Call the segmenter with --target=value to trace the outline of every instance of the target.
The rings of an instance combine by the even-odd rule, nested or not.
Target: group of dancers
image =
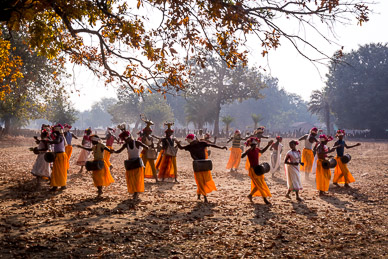
[[[158,137],[152,134],[152,120],[143,120],[146,124],[145,128],[139,133],[139,137],[135,139],[131,133],[123,127],[119,127],[120,133],[119,138],[115,138],[114,129],[108,128],[105,138],[101,138],[92,132],[90,128],[85,130],[81,145],[72,145],[72,139],[77,137],[70,132],[71,126],[58,124],[52,127],[43,124],[40,139],[35,137],[38,147],[30,149],[38,155],[31,173],[36,176],[38,185],[43,177],[50,180],[51,191],[66,189],[66,184],[70,158],[74,146],[82,149],[77,160],[76,164],[81,166],[80,173],[85,166],[87,171],[91,171],[94,185],[97,189],[97,196],[103,195],[103,187],[115,183],[111,173],[112,166],[110,162],[110,155],[127,150],[128,158],[125,162],[125,173],[128,192],[133,194],[133,199],[138,199],[138,194],[144,192],[144,178],[154,178],[156,182],[163,181],[167,178],[173,178],[177,183],[177,165],[176,158],[178,149],[189,151],[193,161],[194,176],[197,186],[197,197],[200,201],[202,195],[205,202],[208,202],[207,196],[210,192],[218,190],[211,175],[212,163],[209,158],[210,152],[209,148],[214,148],[227,150],[226,146],[215,145],[216,139],[211,142],[209,134],[188,134],[185,139],[188,144],[184,145],[173,136],[174,131],[171,127],[174,123],[166,123],[165,137]],[[316,185],[320,195],[324,195],[328,191],[331,178],[331,170],[326,165],[330,157],[329,153],[337,151],[333,182],[335,185],[343,184],[347,187],[355,181],[342,158],[344,157],[344,148],[351,148],[359,145],[348,146],[344,140],[345,130],[338,130],[336,134],[337,140],[331,148],[326,145],[334,138],[321,134],[318,139],[318,128],[312,128],[309,133],[301,137],[299,141],[304,141],[305,145],[301,153],[297,148],[299,140],[290,140],[289,145],[290,149],[286,154],[284,160],[285,173],[287,180],[287,190],[286,197],[291,199],[290,192],[295,192],[297,201],[302,201],[298,193],[302,188],[300,172],[304,172],[307,179],[311,173],[316,172]],[[282,137],[276,137],[276,141],[270,140],[264,148],[260,148],[261,139],[270,137],[263,135],[265,127],[259,127],[251,136],[242,137],[240,131],[236,130],[234,134],[226,143],[232,142],[229,160],[226,167],[232,173],[237,171],[242,157],[247,156],[245,167],[251,180],[251,190],[248,197],[252,203],[255,196],[262,197],[266,204],[270,204],[267,198],[272,196],[265,180],[265,173],[271,170],[273,174],[280,169],[281,155],[283,150]],[[270,148],[271,152],[271,165],[265,163],[259,164],[260,156]],[[123,144],[118,150],[112,149],[115,141]],[[94,158],[88,161],[91,152]],[[241,145],[245,141],[245,148]],[[104,145],[102,140],[106,141]]]

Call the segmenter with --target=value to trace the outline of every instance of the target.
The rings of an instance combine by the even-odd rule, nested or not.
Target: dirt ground
[[[10,138],[0,140],[0,234],[0,258],[80,258],[91,257],[114,258],[138,257],[147,258],[249,258],[263,257],[314,258],[384,258],[388,257],[387,228],[388,216],[387,203],[388,143],[374,142],[362,142],[362,146],[347,151],[353,156],[349,168],[356,180],[351,189],[331,185],[327,196],[319,197],[315,188],[315,177],[311,176],[311,181],[304,181],[304,189],[301,193],[303,203],[285,198],[286,183],[283,169],[274,176],[267,174],[266,181],[272,194],[272,206],[265,205],[261,198],[254,198],[253,204],[246,198],[250,190],[250,181],[243,160],[237,173],[230,173],[225,168],[230,151],[212,149],[211,157],[214,167],[212,174],[218,190],[208,195],[210,203],[197,202],[196,186],[192,170],[192,161],[187,152],[179,151],[177,160],[179,184],[174,184],[171,180],[158,184],[149,178],[145,180],[145,192],[140,196],[141,200],[135,203],[127,192],[123,164],[126,154],[112,154],[111,162],[114,166],[112,173],[115,183],[104,189],[103,198],[97,198],[90,173],[78,173],[79,167],[75,165],[80,149],[74,148],[72,157],[67,190],[50,194],[48,183],[44,183],[40,190],[36,190],[34,177],[29,173],[36,157],[27,147],[35,146],[32,139]],[[269,151],[262,156],[261,161],[269,161]]]

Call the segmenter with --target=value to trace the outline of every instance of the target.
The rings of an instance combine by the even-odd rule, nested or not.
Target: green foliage
[[[329,100],[329,97],[326,91],[314,90],[310,96],[310,100],[308,104],[308,111],[312,113],[312,114],[316,114],[320,120],[320,121],[325,123],[326,127],[327,134],[331,134],[332,130],[331,121],[331,112]]]
[[[336,123],[340,128],[355,129],[370,129],[373,136],[378,137],[384,135],[384,131],[388,128],[388,108],[387,104],[388,96],[388,48],[387,44],[368,44],[343,56],[342,61],[346,64],[338,64],[332,63],[329,70],[325,91],[327,91],[330,99],[331,108],[336,118]]]
[[[254,127],[252,128],[256,129],[258,127],[258,123],[263,120],[262,116],[259,114],[252,113],[251,116],[252,119],[254,123]]]
[[[271,131],[288,131],[293,123],[298,122],[310,122],[315,125],[316,119],[311,116],[307,109],[307,103],[301,99],[301,97],[295,94],[290,94],[278,86],[278,79],[267,76],[262,79],[266,87],[261,92],[264,98],[256,100],[252,98],[241,102],[237,101],[233,102],[232,104],[223,106],[222,111],[223,114],[229,114],[235,118],[236,118],[235,124],[242,130],[247,129],[253,131],[251,113],[261,114],[262,118],[260,124],[264,125]]]
[[[234,121],[234,118],[228,115],[227,116],[223,116],[221,120],[225,125],[226,127],[226,135],[229,136],[229,128],[230,124]]]
[[[47,108],[45,112],[45,119],[47,119],[51,124],[55,124],[60,123],[63,125],[66,123],[72,125],[77,119],[77,115],[78,113],[72,105],[72,104],[69,100],[68,96],[65,95],[64,92],[58,92],[48,103]]]
[[[215,104],[208,96],[204,95],[202,96],[194,96],[186,98],[186,103],[184,107],[185,117],[187,124],[191,122],[194,124],[195,128],[200,129],[204,128],[206,123],[213,123],[217,115],[216,110]]]
[[[135,123],[135,129],[141,121],[140,120],[140,114],[144,114],[147,118],[151,120],[155,123],[155,128],[159,131],[165,121],[174,121],[174,115],[170,106],[165,99],[161,95],[155,94],[143,94],[141,99],[137,94],[132,93],[125,89],[121,89],[118,96],[119,100],[116,104],[111,106],[108,110],[113,118],[113,122],[118,123],[124,122],[130,124]]]
[[[214,134],[217,135],[219,131],[219,121],[221,106],[227,104],[231,103],[236,100],[244,100],[249,98],[253,98],[257,99],[262,97],[260,92],[265,86],[262,80],[262,77],[258,70],[245,67],[241,64],[238,64],[234,69],[230,69],[222,60],[215,58],[210,58],[204,67],[197,66],[194,71],[195,76],[191,79],[191,83],[188,92],[188,96],[199,102],[204,98],[210,100],[208,108],[215,109],[216,113],[214,123]]]
[[[23,77],[19,78],[15,81],[6,78],[2,83],[10,86],[10,91],[5,94],[4,100],[0,102],[0,117],[5,123],[5,128],[7,133],[11,128],[27,125],[28,121],[42,117],[46,107],[46,103],[55,95],[59,93],[63,90],[59,85],[59,76],[64,73],[56,63],[45,58],[30,50],[28,46],[24,44],[24,35],[13,33],[10,39],[11,48],[10,51],[11,55],[20,57],[23,63],[21,70]],[[4,38],[7,35],[3,33]]]
[[[113,98],[104,98],[99,101],[93,104],[90,110],[84,111],[79,114],[79,120],[75,124],[76,127],[83,128],[91,127],[94,128],[105,128],[113,125],[112,117],[110,111],[111,107],[116,105],[117,100]]]

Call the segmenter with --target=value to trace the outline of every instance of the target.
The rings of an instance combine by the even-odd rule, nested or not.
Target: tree
[[[186,99],[186,104],[184,110],[186,117],[185,117],[187,124],[191,122],[194,124],[195,128],[199,129],[203,129],[206,123],[213,123],[217,115],[215,106],[211,99],[207,96],[203,95],[203,96],[199,95],[197,96],[191,96]]]
[[[261,98],[260,92],[265,86],[262,80],[261,74],[255,69],[250,69],[240,64],[235,68],[231,69],[220,59],[215,58],[213,59],[209,59],[204,68],[200,67],[196,67],[194,70],[195,76],[192,77],[188,93],[189,96],[196,96],[196,99],[204,98],[204,96],[214,104],[215,113],[214,132],[213,134],[218,135],[219,131],[219,121],[221,106],[232,102],[236,100],[242,100],[250,98]]]
[[[24,64],[20,67],[20,73],[24,76],[20,78],[15,78],[11,74],[5,77],[2,83],[3,87],[6,86],[10,89],[2,92],[3,99],[0,103],[0,118],[4,121],[5,127],[5,133],[8,134],[11,128],[16,128],[28,124],[29,120],[41,118],[45,110],[46,102],[52,98],[57,93],[63,89],[59,85],[61,76],[63,72],[56,62],[48,60],[47,58],[40,56],[35,52],[31,51],[28,46],[24,44],[24,35],[13,33],[10,39],[10,46],[9,51],[11,60],[15,57]]]
[[[46,114],[45,118],[52,124],[54,124],[61,123],[63,126],[65,123],[73,125],[72,124],[77,120],[77,113],[78,113],[72,105],[67,96],[61,91],[56,94],[48,103],[47,108],[45,114]]]
[[[354,18],[359,24],[367,21],[369,9],[362,0],[312,0],[289,1],[280,0],[266,1],[256,1],[242,0],[238,1],[210,0],[199,1],[191,0],[186,1],[176,0],[142,0],[134,1],[104,0],[95,1],[85,0],[64,1],[60,0],[41,0],[37,1],[25,0],[4,0],[0,8],[0,26],[9,30],[26,30],[29,45],[40,54],[50,58],[59,58],[66,54],[71,62],[87,67],[100,76],[105,77],[107,83],[117,80],[135,91],[143,91],[145,87],[162,92],[184,88],[189,70],[186,61],[193,57],[202,66],[208,56],[207,51],[215,53],[226,62],[228,66],[235,66],[239,63],[246,64],[247,58],[245,44],[248,35],[255,35],[264,57],[271,49],[279,48],[281,39],[289,40],[299,53],[313,61],[319,62],[323,58],[331,58],[315,45],[314,38],[316,34],[329,43],[331,42],[313,21],[318,20],[324,25],[322,31],[333,31],[333,24],[340,22],[347,23]],[[320,57],[312,59],[305,55],[312,49]],[[311,28],[308,34],[301,30],[296,30],[289,24],[294,24],[304,29]],[[278,22],[279,17],[287,18],[287,23]],[[124,63],[125,69],[117,66]]]
[[[263,120],[263,119],[260,114],[256,114],[252,113],[251,116],[252,119],[254,123],[254,129],[257,129],[258,125],[259,122]]]
[[[329,99],[328,95],[326,91],[314,90],[310,96],[310,100],[308,104],[308,109],[312,114],[316,114],[320,120],[326,124],[327,135],[331,133],[331,113],[330,108]]]
[[[330,66],[325,89],[328,93],[331,110],[336,118],[336,123],[339,127],[343,128],[364,130],[369,129],[373,137],[384,137],[386,128],[388,130],[388,117],[387,119],[388,109],[386,102],[388,99],[388,48],[387,44],[369,44],[360,47],[344,55],[342,60],[345,64],[336,64],[332,63]]]
[[[113,121],[119,123],[124,122],[130,124],[135,123],[134,128],[138,128],[139,123],[141,122],[140,118],[140,114],[144,114],[148,119],[152,120],[155,124],[155,128],[160,132],[160,129],[165,121],[174,121],[174,115],[171,108],[168,104],[166,100],[160,95],[143,94],[140,98],[135,94],[123,88],[123,92],[118,95],[119,101],[109,109],[109,113],[113,116]]]
[[[223,116],[222,118],[222,122],[225,124],[226,128],[226,135],[228,138],[229,134],[229,128],[230,124],[234,121],[234,118],[228,115],[227,116]]]
[[[277,131],[284,132],[290,130],[293,123],[298,122],[307,122],[314,125],[317,121],[316,117],[311,115],[307,109],[307,103],[299,96],[295,94],[289,93],[279,86],[277,77],[263,76],[263,81],[266,87],[259,92],[263,95],[263,99],[258,99],[250,98],[242,102],[237,100],[230,104],[224,105],[222,108],[222,114],[228,114],[235,118],[235,123],[242,130],[244,127],[252,129],[252,122],[251,113],[259,111],[262,118],[261,124],[271,131]]]

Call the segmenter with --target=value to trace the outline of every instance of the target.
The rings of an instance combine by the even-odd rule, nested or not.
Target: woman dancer
[[[253,202],[253,196],[261,196],[266,204],[271,204],[267,199],[267,197],[271,197],[271,194],[267,185],[264,179],[264,174],[260,175],[261,176],[256,175],[254,171],[254,167],[259,165],[259,155],[265,152],[272,144],[273,140],[269,141],[265,148],[261,149],[257,147],[260,140],[257,138],[252,137],[247,141],[246,145],[251,147],[242,154],[242,158],[247,156],[250,164],[249,172],[249,176],[251,179],[251,191],[248,197],[251,202]]]
[[[78,159],[76,163],[77,165],[81,166],[79,173],[81,173],[83,170],[84,165],[85,167],[86,160],[87,162],[90,154],[90,151],[87,151],[92,147],[92,143],[90,139],[90,136],[92,132],[90,127],[84,131],[84,135],[81,143],[84,148],[81,151],[79,155]]]
[[[334,146],[336,146],[337,155],[335,158],[337,162],[337,166],[335,168],[333,180],[333,184],[339,186],[338,184],[344,184],[344,187],[350,188],[349,183],[355,182],[354,178],[348,169],[346,164],[342,162],[342,158],[344,155],[344,151],[345,147],[348,149],[362,145],[359,143],[349,147],[343,139],[345,135],[345,131],[339,129],[336,134],[336,136],[338,139],[334,144]]]
[[[93,161],[102,161],[104,165],[102,169],[98,170],[93,170],[92,173],[92,177],[95,187],[97,187],[97,191],[98,195],[97,197],[99,197],[103,194],[102,187],[105,186],[109,186],[110,184],[114,182],[114,180],[110,173],[110,171],[107,163],[104,159],[104,151],[112,152],[114,151],[110,149],[105,146],[105,145],[101,143],[101,139],[96,135],[93,135],[89,137],[92,144],[92,148],[87,148],[83,146],[80,145],[76,146],[82,148],[82,149],[93,153]]]
[[[287,185],[288,189],[286,196],[287,198],[291,199],[290,194],[293,191],[295,191],[297,201],[302,201],[302,200],[299,196],[299,191],[303,189],[300,178],[299,164],[301,163],[301,156],[300,151],[296,149],[296,147],[299,143],[295,140],[291,140],[289,143],[291,150],[288,151],[286,155],[284,163],[285,163],[285,169],[287,181]]]
[[[241,141],[246,140],[241,137],[241,133],[240,130],[236,130],[234,134],[227,142],[228,144],[231,140],[232,142],[232,146],[230,149],[231,153],[230,154],[229,160],[227,164],[226,169],[230,169],[230,172],[237,172],[241,159],[242,150],[241,147]]]
[[[172,123],[166,123],[167,127],[168,127],[165,132],[165,138],[162,138],[161,141],[163,153],[159,164],[158,165],[159,172],[158,177],[162,179],[163,182],[165,178],[174,178],[176,183],[178,182],[177,179],[177,173],[176,152],[176,148],[174,147],[174,143],[177,143],[176,139],[172,137],[174,131],[170,127],[174,124]]]
[[[41,135],[41,139],[40,140],[36,139],[39,143],[38,147],[32,149],[37,156],[36,160],[31,171],[31,172],[35,177],[36,175],[37,185],[36,183],[37,188],[39,188],[41,183],[41,179],[44,178],[48,178],[48,180],[51,176],[51,172],[50,163],[47,163],[44,158],[46,152],[50,150],[50,145],[48,141],[49,139],[49,134],[46,130],[42,130]]]
[[[114,153],[121,153],[126,148],[128,152],[128,160],[131,161],[131,169],[126,169],[126,176],[127,188],[129,193],[133,194],[133,199],[138,199],[138,195],[140,192],[144,192],[144,175],[143,168],[144,166],[140,157],[140,155],[142,148],[148,149],[148,146],[144,144],[139,141],[133,139],[129,131],[123,131],[120,135],[120,137],[124,142],[123,146],[118,150]]]
[[[282,137],[278,136],[276,138],[276,142],[271,145],[270,150],[272,151],[271,156],[271,166],[272,176],[274,176],[275,172],[280,169],[281,155],[283,147],[282,143],[281,145],[282,139]]]

